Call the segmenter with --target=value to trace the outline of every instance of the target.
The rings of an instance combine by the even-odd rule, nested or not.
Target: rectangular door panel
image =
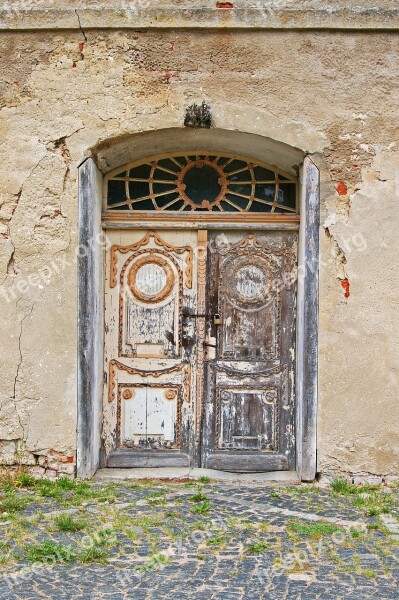
[[[225,450],[276,450],[278,443],[276,428],[276,419],[278,396],[276,389],[265,389],[257,388],[251,389],[239,387],[239,388],[224,387],[219,389],[219,395],[218,402],[220,414],[220,425],[218,433],[218,449]]]

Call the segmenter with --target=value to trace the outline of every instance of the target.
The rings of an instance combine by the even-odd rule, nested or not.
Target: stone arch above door
[[[274,166],[294,176],[298,174],[298,168],[302,164],[305,153],[300,149],[259,134],[220,128],[198,129],[171,127],[171,128],[146,131],[129,136],[101,142],[91,149],[90,154],[95,161],[98,168],[104,175],[122,165],[139,160],[147,156],[163,153],[185,152],[194,149],[199,152],[225,152],[245,156]]]

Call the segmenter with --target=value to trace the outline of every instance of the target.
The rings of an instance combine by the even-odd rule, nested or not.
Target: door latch
[[[220,314],[217,313],[213,315],[209,314],[193,314],[183,310],[182,313],[183,318],[190,319],[204,318],[209,319],[213,318],[213,321],[215,325],[220,325],[222,324],[222,320]]]

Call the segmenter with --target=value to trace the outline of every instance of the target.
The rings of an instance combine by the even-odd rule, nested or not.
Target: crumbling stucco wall
[[[318,469],[323,472],[371,473],[379,476],[399,474],[398,330],[397,307],[398,273],[398,111],[397,98],[399,39],[395,33],[287,31],[80,31],[2,32],[0,36],[2,74],[0,123],[1,139],[0,182],[0,342],[0,459],[6,463],[26,462],[38,473],[73,472],[76,444],[76,326],[77,165],[102,141],[146,130],[182,126],[185,106],[204,98],[213,109],[215,127],[258,133],[310,152],[321,170],[322,198],[320,320],[320,392],[318,446]]]

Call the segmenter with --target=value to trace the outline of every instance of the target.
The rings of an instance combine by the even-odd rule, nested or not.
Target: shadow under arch
[[[90,478],[101,465],[101,430],[104,377],[103,361],[104,327],[104,263],[103,230],[101,217],[104,175],[118,166],[156,154],[183,151],[228,152],[261,161],[300,178],[301,185],[300,202],[301,221],[299,239],[296,369],[296,449],[298,477],[305,481],[315,480],[316,471],[317,366],[318,299],[319,229],[319,170],[302,150],[261,135],[217,128],[205,129],[169,128],[126,135],[100,142],[89,150],[89,156],[79,165],[79,191],[78,318],[78,403],[77,426],[77,461],[78,477]]]
[[[90,152],[100,171],[104,174],[121,165],[155,154],[193,150],[203,151],[226,152],[241,155],[261,161],[277,167],[293,175],[297,175],[299,167],[303,161],[305,153],[299,149],[261,135],[233,130],[215,128],[207,129],[177,128],[164,129],[142,132],[105,141],[92,148]]]

